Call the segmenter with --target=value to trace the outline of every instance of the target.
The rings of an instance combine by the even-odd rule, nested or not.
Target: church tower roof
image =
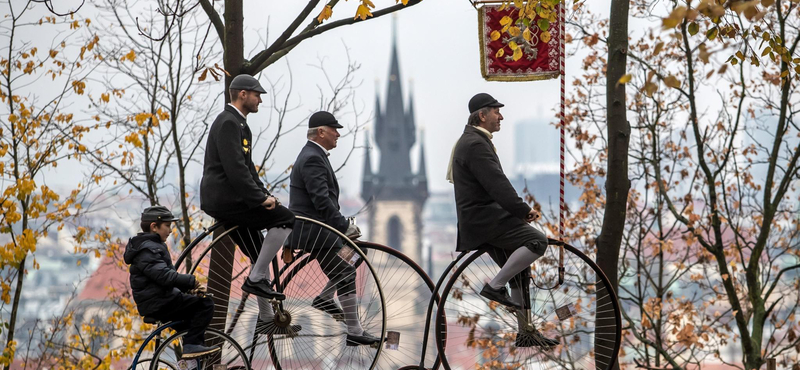
[[[393,25],[393,32],[388,80],[386,89],[385,104],[382,108],[380,97],[376,94],[374,128],[374,142],[379,154],[379,159],[377,171],[373,173],[371,168],[363,170],[362,198],[368,200],[373,196],[377,199],[415,200],[421,203],[427,198],[427,181],[424,172],[413,173],[411,164],[410,153],[417,140],[417,129],[415,120],[413,98],[410,98],[407,110],[404,100],[397,42],[396,18]],[[365,158],[365,167],[371,158],[369,152]],[[424,169],[424,158],[420,158],[420,169]],[[424,190],[419,186],[424,182]]]

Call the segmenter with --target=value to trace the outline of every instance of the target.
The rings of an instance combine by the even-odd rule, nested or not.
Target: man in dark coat
[[[141,226],[142,232],[131,238],[126,246],[123,257],[126,264],[130,265],[130,283],[133,297],[140,315],[152,317],[161,321],[182,321],[175,329],[180,330],[189,329],[184,340],[183,354],[184,358],[198,357],[220,351],[219,347],[208,347],[204,345],[204,333],[213,316],[213,301],[208,297],[186,292],[205,292],[205,287],[201,286],[192,274],[180,274],[173,265],[169,251],[165,243],[171,232],[171,221],[178,221],[167,208],[162,206],[155,206],[144,209],[141,218]]]
[[[328,159],[329,151],[336,147],[339,134],[337,129],[342,127],[331,113],[322,111],[313,114],[309,120],[308,141],[299,154],[293,167],[290,179],[290,208],[295,214],[323,222],[352,239],[360,236],[360,229],[341,214],[338,201],[339,195],[339,185],[334,171]],[[319,296],[313,300],[312,307],[327,313],[338,319],[343,317],[348,331],[346,343],[349,346],[376,344],[381,340],[365,331],[359,321],[355,282],[356,268],[341,257],[339,252],[343,249],[343,241],[337,234],[312,223],[296,220],[293,233],[290,238],[292,246],[309,252],[311,258],[317,259],[322,270],[329,280]],[[341,309],[334,299],[334,293],[338,293]]]
[[[539,218],[539,214],[525,203],[519,196],[504,173],[492,141],[493,133],[498,132],[503,118],[499,109],[504,106],[488,94],[481,93],[474,96],[468,104],[470,113],[468,124],[453,150],[447,177],[454,184],[458,223],[458,252],[486,248],[489,254],[501,268],[497,275],[483,287],[480,293],[483,297],[517,309],[520,333],[517,338],[517,346],[540,346],[547,347],[555,345],[559,342],[544,337],[528,325],[523,311],[529,312],[531,305],[529,295],[530,265],[546,251],[547,241],[545,234],[527,224]],[[505,285],[511,281],[513,299],[509,294]]]
[[[229,87],[231,101],[217,117],[209,130],[200,191],[201,209],[229,227],[239,225],[239,230],[231,233],[234,240],[251,261],[252,268],[241,289],[259,297],[259,317],[263,323],[273,324],[274,314],[268,300],[272,298],[283,300],[285,296],[271,288],[269,266],[289,234],[294,223],[294,215],[269,192],[260,179],[252,158],[252,133],[246,121],[248,114],[257,112],[262,93],[267,93],[253,76],[243,74],[234,78]],[[266,238],[262,234],[262,230],[267,230]],[[299,325],[291,328],[299,330]],[[276,329],[271,327],[266,330]]]

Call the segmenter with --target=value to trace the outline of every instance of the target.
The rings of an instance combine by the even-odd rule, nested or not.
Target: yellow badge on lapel
[[[248,153],[250,149],[249,147],[249,143],[248,143],[247,139],[243,139],[243,149],[245,153]]]

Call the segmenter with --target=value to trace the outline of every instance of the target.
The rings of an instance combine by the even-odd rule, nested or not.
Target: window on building
[[[388,245],[393,248],[397,250],[401,250],[402,244],[401,242],[402,226],[400,219],[396,216],[393,216],[388,223]]]

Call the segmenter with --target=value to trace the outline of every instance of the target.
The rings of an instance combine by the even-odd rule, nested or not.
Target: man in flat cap
[[[543,233],[528,224],[539,218],[539,214],[524,202],[519,196],[504,173],[492,142],[493,134],[499,131],[503,117],[499,110],[503,105],[487,93],[479,93],[470,100],[468,106],[470,114],[464,132],[453,149],[446,179],[454,184],[458,224],[457,252],[485,249],[501,269],[493,279],[483,286],[480,295],[488,299],[516,309],[519,329],[516,341],[516,347],[549,347],[557,345],[559,341],[543,337],[534,326],[526,322],[532,304],[529,295],[530,265],[546,251],[547,239]],[[507,293],[506,284],[510,282],[512,294]]]
[[[273,334],[279,334],[273,322],[274,314],[268,299],[285,299],[284,295],[271,288],[269,265],[290,233],[294,223],[294,215],[269,192],[260,179],[252,158],[252,133],[246,121],[248,114],[257,112],[262,93],[267,93],[253,76],[243,74],[235,77],[229,87],[231,101],[217,117],[209,130],[200,192],[201,200],[201,209],[219,221],[226,223],[226,227],[239,226],[239,230],[230,234],[253,265],[241,289],[258,297],[259,315],[263,329]],[[292,326],[292,330],[299,330],[299,326]],[[262,230],[267,230],[266,236],[262,236]]]
[[[298,155],[290,177],[290,210],[296,214],[325,223],[352,239],[360,236],[360,229],[340,213],[339,199],[339,185],[334,171],[328,159],[329,151],[336,147],[339,136],[338,129],[343,127],[330,112],[321,111],[315,113],[309,118],[308,141]],[[310,253],[310,257],[317,260],[322,270],[329,279],[326,285],[312,303],[312,307],[321,311],[346,324],[348,333],[346,342],[347,346],[367,345],[378,343],[380,339],[363,330],[359,320],[355,281],[356,269],[339,255],[343,247],[343,240],[336,234],[313,223],[296,220],[293,232],[290,237],[290,243],[293,248],[302,249]],[[333,298],[336,292],[342,307]]]

